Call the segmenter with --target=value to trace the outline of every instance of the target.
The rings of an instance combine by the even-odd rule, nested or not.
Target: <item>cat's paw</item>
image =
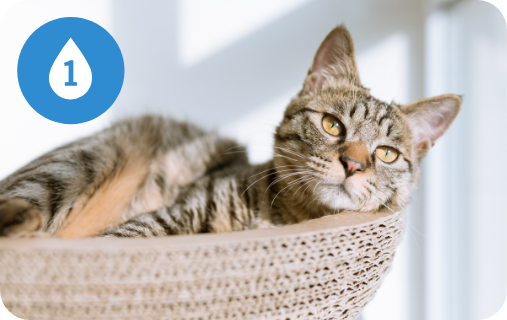
[[[39,210],[32,206],[27,200],[20,198],[4,198],[0,197],[0,236],[27,237],[33,237],[34,234],[38,234],[37,230],[41,229],[43,225],[43,218]]]

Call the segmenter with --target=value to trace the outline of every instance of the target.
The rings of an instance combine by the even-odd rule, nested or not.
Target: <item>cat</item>
[[[419,163],[434,143],[448,128],[459,112],[461,97],[451,94],[429,98],[403,105],[383,102],[371,96],[370,91],[361,84],[357,68],[353,40],[345,26],[338,26],[329,33],[318,49],[300,92],[291,100],[274,135],[274,158],[263,165],[250,165],[245,150],[234,141],[203,130],[197,125],[151,115],[121,121],[96,134],[58,148],[38,158],[0,182],[0,234],[4,236],[30,237],[44,235],[66,238],[92,237],[148,237],[183,234],[223,232],[288,225],[345,211],[354,212],[398,211],[406,206],[419,174]]]

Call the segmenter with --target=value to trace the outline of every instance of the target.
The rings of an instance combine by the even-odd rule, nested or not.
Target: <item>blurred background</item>
[[[248,146],[252,162],[261,162],[271,158],[272,134],[289,100],[300,88],[318,45],[334,26],[344,23],[354,37],[362,82],[378,99],[403,103],[443,93],[463,94],[463,109],[450,131],[438,142],[423,162],[423,174],[408,211],[407,230],[390,272],[378,293],[362,314],[362,320],[476,320],[492,316],[503,304],[506,295],[507,159],[506,107],[507,103],[507,68],[506,23],[500,12],[491,4],[478,1],[400,0],[357,0],[353,1],[297,0],[181,0],[177,1],[155,0],[7,0],[2,6],[13,4],[0,20],[0,179],[51,148],[99,130],[117,119],[148,112],[164,114],[191,121],[234,137]],[[80,125],[65,125],[52,122],[40,116],[26,103],[17,84],[16,67],[20,50],[31,33],[45,22],[65,16],[82,17],[98,23],[111,33],[122,50],[126,69],[123,89],[114,105],[98,119]]]

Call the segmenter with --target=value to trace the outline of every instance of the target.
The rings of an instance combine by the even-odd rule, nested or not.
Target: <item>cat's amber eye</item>
[[[396,149],[389,147],[385,146],[381,146],[376,148],[376,155],[379,159],[383,161],[383,162],[390,163],[394,162],[398,157],[399,153]]]
[[[343,131],[342,125],[340,123],[337,118],[334,117],[329,115],[327,115],[323,118],[322,123],[322,125],[325,131],[330,134],[334,136],[339,136]]]

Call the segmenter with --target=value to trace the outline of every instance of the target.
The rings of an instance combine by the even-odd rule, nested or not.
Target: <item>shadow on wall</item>
[[[178,43],[179,31],[178,1],[145,1],[121,0],[114,3],[114,35],[122,50],[127,68],[123,90],[116,104],[115,113],[117,117],[149,111],[162,113],[200,123],[208,128],[219,126],[232,121],[251,110],[276,98],[282,93],[301,86],[316,49],[327,33],[338,24],[344,23],[351,32],[356,42],[356,50],[360,52],[370,46],[401,30],[414,34],[414,19],[418,21],[416,2],[399,0],[383,1],[381,5],[376,1],[364,1],[359,4],[342,1],[312,1],[300,6],[217,52],[189,67],[185,67],[178,60]],[[421,96],[422,92],[415,92],[415,96]]]

